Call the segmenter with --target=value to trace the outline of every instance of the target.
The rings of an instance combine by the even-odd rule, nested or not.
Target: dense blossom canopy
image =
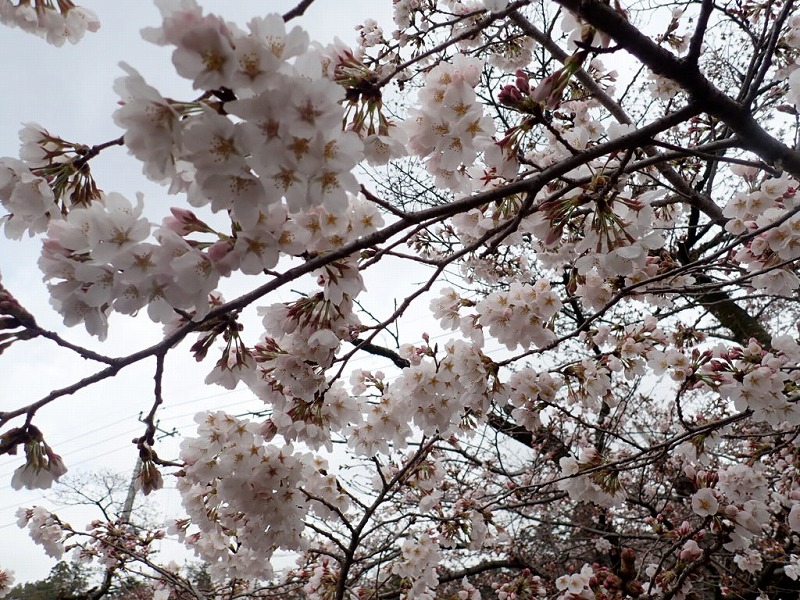
[[[192,99],[170,99],[148,83],[144,65],[121,64],[114,121],[123,135],[94,145],[71,142],[33,122],[23,125],[20,156],[0,159],[0,222],[9,246],[25,235],[42,238],[39,263],[53,307],[67,326],[82,326],[101,343],[116,320],[141,314],[163,327],[163,342],[117,358],[67,341],[68,334],[48,330],[0,283],[0,351],[20,343],[49,345],[97,364],[96,374],[0,411],[0,454],[19,454],[12,488],[49,488],[68,468],[36,425],[37,413],[143,359],[155,358],[155,388],[136,447],[141,463],[137,485],[147,495],[174,478],[187,516],[156,531],[102,519],[79,531],[42,506],[19,509],[19,522],[48,555],[98,563],[107,571],[101,593],[129,571],[152,577],[158,597],[403,598],[559,598],[797,598],[800,574],[800,277],[800,151],[800,14],[791,0],[625,4],[600,0],[393,0],[393,25],[367,19],[357,27],[358,45],[319,45],[298,24],[306,11],[332,9],[328,0],[305,0],[287,14],[261,14],[242,26],[205,11],[196,0],[156,0],[163,22],[141,32],[147,41],[172,48],[172,69],[197,92]],[[160,456],[155,434],[166,355],[188,351],[208,365],[206,383],[252,391],[253,410],[247,417],[214,410],[196,415],[196,434],[183,440],[179,457]],[[0,20],[60,45],[99,29],[98,17],[67,0],[0,0]],[[174,205],[154,223],[147,197],[126,198],[92,176],[92,159],[123,145]],[[174,566],[158,564],[154,541],[175,535],[207,563],[218,591],[198,590]],[[381,273],[396,302],[367,310],[365,274]],[[418,284],[401,290],[390,285],[397,264],[416,266]],[[440,324],[444,337],[415,330],[406,316],[423,312]],[[249,275],[252,291],[232,300],[223,296],[230,278]],[[295,566],[275,568],[276,550],[296,552]],[[14,580],[0,568],[0,597]],[[274,303],[277,289],[292,300]]]

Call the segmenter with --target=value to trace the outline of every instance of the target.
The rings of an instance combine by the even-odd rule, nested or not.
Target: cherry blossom
[[[23,30],[43,38],[49,43],[61,47],[65,41],[75,44],[79,42],[87,31],[96,32],[100,26],[100,22],[94,12],[84,7],[75,5],[70,1],[62,1],[54,5],[50,2],[35,0],[33,4],[22,1],[15,5],[11,0],[4,0],[0,5],[0,22],[12,27],[18,26]]]
[[[15,469],[11,482],[11,487],[17,490],[22,488],[31,489],[49,489],[53,483],[66,473],[67,469],[61,457],[53,451],[51,447],[45,442],[40,431],[34,427],[28,427],[27,440],[24,445],[26,460],[25,464]]]
[[[41,239],[39,264],[50,303],[67,327],[80,326],[102,343],[117,323],[136,316],[163,328],[161,341],[119,357],[46,328],[4,287],[0,287],[0,352],[25,342],[38,353],[61,352],[100,367],[82,380],[59,372],[51,394],[21,399],[0,413],[0,452],[17,456],[11,487],[49,489],[67,470],[37,426],[44,410],[136,363],[153,359],[155,385],[144,396],[142,432],[132,441],[142,465],[136,488],[149,496],[175,480],[185,513],[164,531],[104,517],[78,530],[41,506],[18,511],[19,525],[54,558],[72,547],[75,560],[102,566],[112,578],[147,572],[156,598],[178,597],[193,588],[175,566],[158,564],[156,541],[173,535],[209,565],[213,596],[302,593],[312,598],[661,598],[779,596],[800,574],[792,536],[800,532],[798,287],[800,158],[797,153],[799,19],[791,4],[742,5],[737,13],[707,3],[671,8],[569,0],[546,6],[500,0],[394,1],[392,24],[360,15],[353,48],[341,40],[317,45],[298,23],[309,3],[237,24],[191,0],[155,0],[162,19],[142,37],[171,51],[170,68],[191,92],[186,98],[169,98],[126,62],[113,87],[120,100],[107,141],[73,142],[31,121],[21,130],[19,158],[0,158],[0,200],[5,237]],[[173,356],[186,349],[202,365],[204,382],[247,394],[239,415],[217,409],[196,415],[196,432],[183,438],[178,456],[167,456],[156,434],[159,412],[175,401],[167,383]],[[0,20],[62,45],[98,28],[97,18],[69,1],[0,1]],[[94,171],[98,154],[127,151],[171,201],[159,204],[156,193],[126,198]],[[291,552],[297,563],[279,569],[278,552]],[[0,568],[0,596],[10,586],[8,571]]]
[[[43,547],[48,556],[59,559],[64,553],[64,533],[57,517],[42,507],[36,506],[30,509],[21,508],[17,511],[18,525],[22,527],[27,527],[31,537],[35,542]]]
[[[0,573],[0,597],[4,597],[8,595],[11,590],[15,580],[14,575],[14,571],[9,569],[7,570],[2,570]]]
[[[161,181],[176,174],[175,167],[176,160],[175,147],[181,147],[182,129],[180,125],[178,108],[168,101],[154,88],[148,85],[137,71],[125,63],[121,63],[121,67],[129,74],[125,77],[117,79],[115,83],[115,91],[122,97],[123,106],[114,113],[115,123],[126,130],[125,145],[131,153],[144,163],[144,173],[153,180]]]
[[[696,492],[692,497],[692,510],[698,515],[702,517],[712,516],[718,512],[719,504],[713,492],[710,488],[704,488]]]

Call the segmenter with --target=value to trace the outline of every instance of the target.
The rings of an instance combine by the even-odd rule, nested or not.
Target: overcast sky
[[[179,79],[171,69],[169,49],[146,44],[138,34],[142,27],[159,25],[159,11],[148,1],[136,0],[85,0],[82,4],[98,13],[103,27],[96,33],[87,35],[78,45],[56,48],[22,31],[3,28],[0,37],[3,76],[0,102],[0,156],[18,156],[18,131],[22,123],[32,121],[69,140],[91,145],[111,140],[120,134],[111,117],[117,101],[111,85],[121,75],[120,60],[129,63],[167,96],[193,98],[190,83]],[[34,421],[73,472],[106,468],[129,473],[135,461],[135,450],[130,440],[144,431],[136,416],[151,407],[153,366],[150,362],[127,369],[112,381],[97,385],[42,410]],[[73,358],[46,342],[17,343],[0,358],[4,386],[0,401],[0,410],[15,409],[97,370],[97,366]],[[160,415],[163,429],[178,428],[184,434],[192,434],[194,412],[211,407],[237,413],[253,405],[246,390],[228,391],[202,384],[210,365],[196,366],[184,350],[168,355],[164,395],[167,403]],[[16,526],[14,514],[18,506],[46,505],[53,495],[36,492],[13,492],[9,485],[12,472],[24,461],[19,455],[0,457],[0,567],[14,569],[17,583],[45,577],[54,563]],[[3,238],[0,261],[3,284],[36,316],[42,326],[58,331],[73,342],[94,345],[81,327],[65,330],[58,315],[49,308],[45,287],[36,264],[40,239],[13,243]],[[337,36],[352,44],[355,26],[369,16],[385,24],[390,22],[391,0],[317,0],[298,23],[308,29],[312,38],[325,43]],[[141,166],[121,148],[111,148],[91,163],[100,187],[133,198],[136,191],[143,191],[160,218],[175,201],[141,175]],[[113,318],[105,351],[109,355],[126,354],[157,341],[161,327],[124,318]],[[253,15],[288,11],[295,3],[283,0],[249,1],[199,1],[207,9],[243,26]],[[83,527],[95,514],[70,507],[58,512],[76,527]],[[175,516],[180,509],[176,495],[165,493],[154,498],[167,515]],[[385,283],[389,297],[401,294],[394,277]],[[175,553],[169,545],[164,547],[167,558]],[[165,440],[163,450],[176,449]]]

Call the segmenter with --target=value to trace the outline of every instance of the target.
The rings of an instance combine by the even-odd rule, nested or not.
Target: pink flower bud
[[[515,83],[520,92],[526,94],[530,94],[529,78],[527,73],[520,69],[517,69],[515,73],[516,79]]]
[[[676,527],[676,533],[681,536],[688,535],[692,528],[688,521],[683,521],[677,529]]]
[[[695,540],[687,540],[679,554],[679,558],[684,561],[689,562],[697,559],[702,556],[703,552]]]
[[[163,488],[163,479],[160,472],[154,463],[150,460],[144,460],[140,471],[137,477],[137,483],[144,495],[148,495],[153,491],[158,490]]]
[[[523,97],[518,88],[512,85],[505,85],[498,94],[498,101],[502,104],[508,106],[515,106],[523,100]]]

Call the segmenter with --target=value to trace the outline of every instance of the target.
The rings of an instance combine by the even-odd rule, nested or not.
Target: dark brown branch
[[[117,567],[107,567],[105,571],[102,583],[98,586],[91,589],[84,595],[76,597],[76,600],[99,600],[104,596],[109,593],[113,579],[113,575]]]
[[[697,298],[698,303],[711,313],[721,325],[730,331],[738,344],[746,347],[751,338],[755,338],[764,349],[771,348],[771,336],[759,321],[736,303],[725,291],[717,290],[701,294]],[[709,284],[714,283],[710,277],[702,273],[694,273],[693,275],[696,281],[701,284]]]
[[[32,334],[52,340],[58,345],[64,348],[71,350],[83,358],[92,360],[110,365],[114,363],[114,359],[105,355],[100,354],[85,348],[71,343],[61,338],[58,334],[41,328],[37,324],[33,327],[27,327]]]
[[[650,145],[643,145],[642,150],[651,158],[655,160],[656,167],[665,179],[674,187],[677,192],[687,199],[688,203],[695,206],[714,222],[724,224],[727,220],[720,209],[709,196],[700,193],[692,188],[674,169],[658,160],[660,154],[656,148]],[[602,104],[619,123],[629,125],[635,124],[625,111],[594,79],[589,73],[580,67],[575,74],[576,79]],[[509,17],[523,32],[539,44],[557,60],[563,64],[567,61],[570,55],[560,47],[545,33],[540,30],[526,18],[518,12],[512,12]]]
[[[119,136],[121,137],[91,147],[78,159],[74,161],[73,165],[77,171],[100,153],[107,148],[114,146],[124,146],[124,136]]]
[[[401,369],[410,367],[410,362],[391,349],[385,347],[370,343],[367,341],[356,338],[350,341],[358,349],[374,355],[385,357],[392,361],[394,365]]]
[[[452,581],[457,581],[467,577],[475,576],[488,571],[503,569],[511,569],[516,570],[528,568],[526,564],[518,558],[514,557],[506,560],[497,560],[484,562],[461,570],[439,576],[439,583],[446,583]],[[531,571],[534,575],[537,573]]]
[[[293,8],[283,15],[284,22],[288,22],[293,19],[302,16],[315,0],[301,0],[298,5]]]
[[[532,432],[525,428],[510,421],[495,413],[491,413],[486,416],[488,424],[496,431],[516,441],[529,448],[536,446],[540,447],[544,454],[556,461],[570,454],[569,450],[562,440],[546,428],[541,426],[537,432]]]
[[[758,52],[754,54],[751,67],[748,72],[741,90],[739,99],[744,106],[751,106],[755,99],[770,67],[782,32],[782,26],[793,10],[793,2],[789,1],[785,4],[780,13],[772,24],[772,31],[766,43],[761,40],[757,45]],[[765,29],[769,20],[765,19]],[[760,58],[760,66],[756,69]]]
[[[690,41],[688,55],[687,53],[686,60],[690,65],[697,66],[705,33],[707,29],[710,16],[713,10],[713,0],[703,0],[695,29]]]
[[[621,46],[657,75],[670,79],[678,84],[703,111],[723,122],[738,135],[744,148],[748,149],[779,170],[785,169],[796,178],[800,178],[800,153],[790,148],[764,130],[747,108],[726,95],[711,83],[697,68],[657,44],[628,21],[626,17],[616,11],[612,7],[597,0],[554,0],[561,6],[580,16],[583,20],[609,35]]]
[[[0,412],[0,425],[16,417],[24,414],[28,414],[28,423],[38,409],[46,405],[59,397],[72,394],[88,386],[108,378],[116,375],[123,367],[138,361],[138,360],[123,361],[122,363],[112,365],[105,369],[82,379],[73,384],[53,391],[49,394],[38,401],[16,410],[5,412]]]
[[[156,354],[156,369],[154,375],[154,401],[149,412],[143,421],[146,425],[146,431],[143,437],[133,441],[141,447],[145,444],[152,447],[155,443],[155,438],[156,428],[155,417],[158,407],[163,404],[162,389],[162,383],[164,368],[165,352]]]

